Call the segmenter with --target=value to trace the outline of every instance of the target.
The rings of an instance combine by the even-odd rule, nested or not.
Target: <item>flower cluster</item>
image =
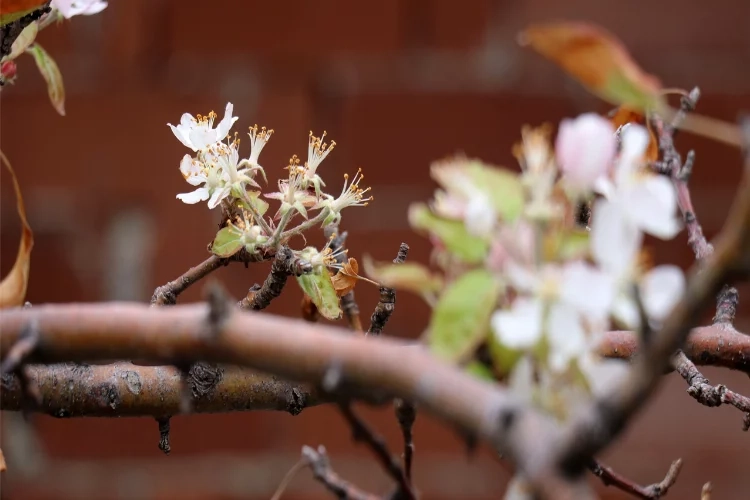
[[[228,103],[221,121],[213,111],[206,116],[183,114],[178,125],[168,124],[175,136],[193,154],[185,154],[180,163],[179,169],[186,181],[196,189],[190,192],[178,194],[177,198],[187,204],[195,204],[206,200],[210,209],[221,207],[224,221],[211,246],[212,253],[225,259],[243,250],[252,254],[272,255],[280,245],[285,244],[293,237],[317,225],[325,226],[332,223],[339,223],[343,209],[353,206],[366,206],[372,199],[367,188],[360,188],[362,177],[360,170],[351,180],[346,174],[342,192],[337,197],[323,192],[326,185],[320,174],[320,165],[335,147],[335,142],[325,143],[325,131],[319,138],[310,131],[307,161],[302,164],[296,155],[289,160],[286,177],[278,180],[276,192],[264,193],[259,181],[259,175],[267,182],[265,170],[259,162],[260,154],[274,133],[271,129],[255,126],[249,128],[250,151],[248,158],[242,158],[239,151],[240,141],[236,133],[230,137],[230,132],[238,117],[233,115],[233,105]],[[339,309],[337,296],[327,269],[336,267],[330,248],[319,251],[311,246],[295,252],[296,257],[311,263],[312,276],[298,278],[304,291],[313,298],[321,313],[329,317],[335,317]],[[280,205],[273,218],[264,219],[268,205],[262,198],[280,201]],[[296,214],[304,220],[298,226],[289,226]]]
[[[598,335],[615,326],[638,329],[644,320],[656,329],[683,294],[684,276],[678,266],[651,266],[642,246],[645,234],[668,240],[680,231],[676,195],[670,180],[651,171],[644,158],[650,137],[646,129],[633,123],[616,132],[610,121],[593,113],[562,121],[555,142],[550,140],[551,127],[523,128],[521,143],[513,150],[522,168],[519,174],[459,156],[433,164],[432,175],[440,186],[430,206],[414,205],[409,215],[413,227],[429,235],[434,244],[434,262],[441,267],[445,278],[436,280],[433,271],[372,266],[368,271],[374,278],[418,292],[435,306],[428,339],[435,353],[462,360],[481,344],[488,346],[496,376],[507,377],[512,388],[563,419],[573,403],[590,392],[602,391],[627,368],[622,362],[602,360],[594,354]],[[576,211],[582,206],[590,207],[592,218],[581,227]],[[449,283],[436,291],[435,281]]]

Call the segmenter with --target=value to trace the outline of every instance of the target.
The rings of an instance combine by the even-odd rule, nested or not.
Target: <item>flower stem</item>
[[[283,231],[288,224],[293,214],[293,209],[291,209],[282,215],[281,219],[274,232],[268,246],[272,248],[276,248],[279,244],[282,236]]]
[[[322,223],[329,214],[331,210],[327,207],[325,207],[313,218],[307,220],[298,226],[282,233],[280,239],[281,242],[285,242],[290,238],[301,233],[319,223]]]
[[[252,200],[248,197],[246,192],[243,192],[243,200],[256,221],[266,235],[272,235],[274,231],[273,230],[268,223],[264,220],[262,215],[258,212],[257,208],[253,205]]]

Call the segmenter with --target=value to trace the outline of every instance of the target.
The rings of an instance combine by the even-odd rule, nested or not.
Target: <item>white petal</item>
[[[563,268],[562,289],[562,297],[565,302],[573,306],[581,313],[595,320],[600,321],[608,315],[613,303],[616,291],[616,283],[612,276],[582,261],[577,261],[568,264]]]
[[[200,127],[191,130],[189,134],[189,139],[195,150],[201,150],[216,143],[219,140],[215,130],[204,127]]]
[[[185,130],[180,126],[175,127],[174,125],[168,124],[174,134],[182,144],[191,149],[195,150],[192,145],[189,139],[185,134]]]
[[[231,186],[226,186],[223,188],[215,190],[208,203],[208,207],[211,209],[215,208],[219,203],[228,196],[231,190]]]
[[[677,208],[677,199],[673,185],[665,176],[651,175],[646,179],[640,182],[627,192],[627,196],[624,201],[628,214],[643,231],[662,239],[671,239],[681,230],[681,224],[676,214]]]
[[[507,278],[516,290],[527,293],[533,293],[539,282],[539,276],[531,270],[518,264],[512,260],[508,260],[506,265],[505,272]]]
[[[649,317],[657,321],[663,321],[683,295],[685,287],[685,280],[683,272],[679,267],[671,265],[657,266],[646,275],[641,285],[643,297],[644,306]]]
[[[194,204],[203,201],[207,200],[209,197],[209,192],[207,188],[203,187],[189,193],[178,194],[177,198],[187,204]]]
[[[622,294],[617,297],[613,306],[613,316],[628,328],[632,329],[636,329],[640,328],[640,319],[638,310],[636,305],[630,294]]]
[[[597,200],[592,211],[591,237],[592,253],[594,260],[606,271],[620,277],[632,264],[641,245],[643,236],[638,230],[627,218],[620,203],[603,200]]]
[[[630,124],[622,131],[621,140],[621,150],[619,163],[616,172],[616,176],[619,185],[640,165],[641,159],[646,151],[650,138],[646,128],[636,124]]]
[[[504,500],[532,500],[534,497],[534,491],[527,481],[519,475],[515,475],[508,485],[505,493]]]
[[[570,360],[584,352],[586,348],[586,339],[580,317],[574,308],[561,303],[556,303],[551,307],[547,325],[547,335],[550,345],[550,366],[555,371],[561,371],[565,369]]]
[[[541,339],[542,327],[542,304],[538,301],[521,298],[515,301],[511,310],[503,310],[495,312],[491,320],[493,329],[498,339],[504,346],[514,349],[521,349],[534,346]]]
[[[482,194],[472,197],[472,198],[466,206],[466,210],[464,216],[464,222],[469,234],[482,237],[488,235],[494,227],[497,217],[494,209],[486,196]]]
[[[629,370],[629,364],[620,360],[598,358],[590,354],[579,357],[578,364],[579,367],[586,377],[591,388],[592,392],[595,396],[603,396],[609,393],[616,387],[617,383],[625,377]]]
[[[225,114],[223,118],[219,123],[216,128],[217,140],[222,140],[226,137],[234,123],[238,120],[238,117],[232,117],[233,109],[233,103],[228,103],[225,108]]]

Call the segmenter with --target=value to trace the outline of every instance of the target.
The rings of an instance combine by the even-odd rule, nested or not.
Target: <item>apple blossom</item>
[[[108,5],[107,1],[97,0],[52,0],[50,6],[60,12],[64,18],[69,19],[77,15],[91,15],[96,14],[104,10]]]
[[[361,173],[361,168],[357,172],[349,183],[349,174],[344,174],[344,185],[341,193],[339,197],[335,199],[332,195],[323,194],[322,197],[314,207],[317,209],[329,209],[329,214],[323,222],[323,226],[333,223],[338,224],[341,219],[341,211],[345,208],[353,206],[367,206],[369,201],[373,200],[373,196],[363,197],[370,191],[370,187],[363,189],[359,187],[359,183],[363,180],[364,176]]]
[[[297,211],[307,220],[307,208],[313,207],[318,201],[317,197],[310,192],[306,186],[306,169],[300,166],[296,155],[291,158],[288,166],[289,174],[288,179],[278,181],[278,192],[263,194],[266,198],[278,200],[282,202],[280,207],[274,217],[279,218],[293,209]]]
[[[320,164],[334,148],[336,144],[333,140],[329,145],[323,142],[326,135],[325,130],[319,138],[313,135],[311,130],[309,134],[308,155],[308,159],[305,165],[305,177],[306,181],[314,186],[316,195],[320,196],[321,192],[320,187],[326,185],[317,173],[317,169]]]
[[[573,120],[569,119],[563,120],[560,125],[555,145],[557,162],[563,177],[570,187],[577,191],[590,191],[600,177],[606,173],[614,158],[617,146],[614,134],[615,130],[610,121],[594,113],[586,113]]]
[[[217,116],[212,110],[207,116],[198,115],[197,118],[188,113],[184,113],[181,118],[180,124],[176,126],[168,124],[177,138],[187,147],[196,152],[200,151],[226,138],[231,128],[238,118],[233,116],[233,107],[232,103],[228,103],[225,108],[225,114],[223,118],[214,129],[214,122]]]

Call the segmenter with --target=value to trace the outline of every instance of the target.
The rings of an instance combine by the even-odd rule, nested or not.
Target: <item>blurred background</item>
[[[305,157],[308,131],[326,132],[338,145],[323,165],[324,177],[335,191],[343,173],[362,167],[376,199],[367,209],[349,208],[343,220],[351,256],[391,260],[403,240],[411,246],[410,260],[426,262],[429,242],[409,230],[405,214],[410,203],[427,199],[435,188],[428,176],[429,162],[460,151],[496,164],[515,167],[511,151],[523,124],[557,123],[563,117],[608,109],[549,63],[516,45],[516,33],[530,21],[573,19],[597,22],[623,39],[641,65],[671,87],[702,87],[699,112],[729,120],[750,108],[750,4],[746,0],[633,2],[617,3],[592,0],[410,0],[348,1],[112,0],[104,13],[49,27],[37,39],[60,65],[67,94],[65,118],[55,114],[31,57],[20,57],[18,83],[1,91],[0,146],[16,168],[35,238],[28,298],[32,303],[119,300],[148,301],[154,289],[205,259],[218,217],[202,204],[188,207],[174,197],[189,190],[177,168],[185,150],[165,124],[178,122],[182,113],[222,112],[227,101],[234,103],[241,138],[254,122],[276,130],[261,159],[273,184],[292,153]],[[320,406],[295,417],[271,412],[173,417],[171,456],[158,450],[157,422],[149,418],[60,420],[36,415],[25,425],[19,414],[3,413],[3,449],[10,469],[1,476],[3,499],[268,499],[299,456],[301,445],[326,445],[336,472],[370,492],[386,493],[392,486],[366,448],[353,444],[347,427],[336,410]],[[741,414],[732,408],[706,408],[691,400],[680,377],[669,374],[654,400],[602,459],[638,483],[660,482],[671,461],[682,456],[685,468],[668,498],[698,498],[702,483],[713,482],[715,499],[746,499],[750,485],[745,465],[750,457],[750,436],[742,432]],[[459,437],[422,413],[416,423],[415,478],[424,498],[499,499],[510,474],[486,448],[469,458]],[[691,183],[696,210],[708,237],[719,231],[740,176],[738,151],[686,135],[677,138],[682,152],[695,147],[697,159]],[[19,227],[7,173],[3,171],[0,205],[2,273],[8,272],[16,255]],[[387,334],[416,337],[426,325],[428,309],[419,299],[401,293]],[[231,265],[214,274],[237,299],[268,273],[269,263],[250,266]],[[692,258],[683,233],[667,245],[651,241],[656,260],[690,265]],[[330,497],[304,469],[287,489],[284,499],[322,499]],[[401,436],[390,408],[362,411],[400,453]],[[297,317],[302,294],[291,281],[282,297],[267,311]],[[712,383],[724,382],[740,393],[750,393],[750,382],[745,374],[705,369]],[[366,326],[377,299],[377,288],[361,282],[355,290]],[[744,300],[750,290],[741,288],[739,329],[750,331]],[[180,302],[201,300],[200,284],[181,296]],[[598,485],[602,498],[629,498],[621,493]]]

